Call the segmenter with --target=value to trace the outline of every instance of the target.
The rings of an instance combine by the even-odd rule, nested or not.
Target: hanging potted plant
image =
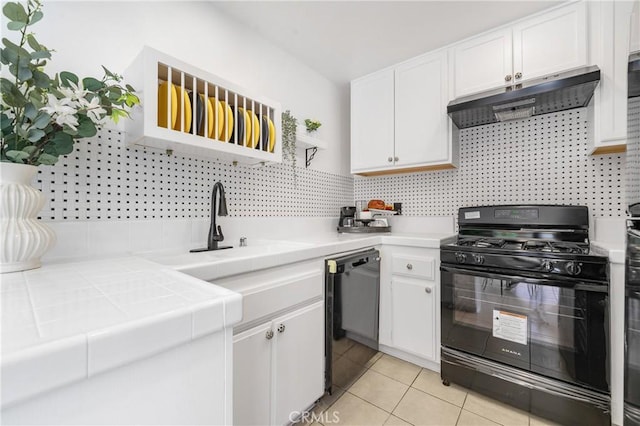
[[[29,184],[37,172],[37,166],[55,164],[60,157],[72,153],[75,140],[91,137],[110,119],[116,122],[123,117],[129,117],[129,109],[140,102],[132,86],[121,84],[121,77],[104,68],[103,79],[88,77],[82,79],[70,72],[62,72],[52,78],[43,71],[53,51],[39,43],[28,28],[43,18],[41,0],[28,0],[26,7],[16,2],[8,2],[3,7],[3,14],[8,20],[7,29],[19,32],[19,41],[15,43],[5,38],[0,53],[0,61],[8,71],[7,75],[0,79],[2,96],[0,102],[0,248],[0,273],[20,271],[40,267],[40,258],[53,244],[55,237],[49,227],[37,220],[37,215],[44,204],[44,195]]]
[[[297,183],[296,162],[296,143],[297,119],[291,115],[290,111],[287,110],[282,113],[282,148],[283,158],[291,163],[295,183]]]

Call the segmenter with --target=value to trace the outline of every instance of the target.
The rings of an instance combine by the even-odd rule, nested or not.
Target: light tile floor
[[[333,395],[327,395],[320,400],[307,419],[307,423],[328,426],[336,424],[349,425],[426,425],[449,426],[494,426],[498,425],[511,426],[536,426],[553,425],[553,423],[533,416],[504,404],[454,385],[448,387],[442,385],[439,374],[385,354],[378,353],[368,364],[362,375],[346,384],[343,388],[334,386]]]

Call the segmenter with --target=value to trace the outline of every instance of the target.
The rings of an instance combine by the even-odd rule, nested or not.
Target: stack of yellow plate
[[[169,96],[170,99],[171,128],[174,130],[181,130],[181,122],[182,121],[183,127],[185,132],[189,132],[191,128],[191,119],[192,111],[187,91],[178,86],[171,84],[169,88],[166,86],[170,83],[164,82],[158,87],[158,126],[168,128],[168,124],[167,113]],[[183,118],[180,122],[177,117]]]
[[[229,142],[230,139],[233,133],[234,123],[233,111],[232,111],[230,106],[224,101],[220,101],[221,106],[222,106],[225,119],[223,121],[223,129],[219,138],[222,142]]]

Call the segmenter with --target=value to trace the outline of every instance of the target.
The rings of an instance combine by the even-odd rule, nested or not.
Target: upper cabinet
[[[507,85],[588,64],[586,4],[579,1],[535,16],[506,28],[484,34],[451,47],[452,67],[452,99]]]
[[[351,83],[351,171],[356,174],[374,175],[453,167],[456,161],[450,130],[450,121],[446,113],[447,97],[447,56],[445,50],[412,59],[396,66],[355,80]]]
[[[627,99],[628,57],[634,43],[633,30],[634,21],[633,8],[635,2],[621,1],[603,1],[588,1],[590,22],[589,21],[590,54],[592,62],[600,67],[601,73],[601,80],[594,94],[594,99],[589,106],[589,122],[592,134],[590,150],[592,154],[607,154],[626,151],[628,103]]]
[[[485,34],[452,47],[452,77],[453,98],[461,97],[469,94],[483,91],[504,85],[512,80],[513,59],[512,54],[512,29],[506,29]]]

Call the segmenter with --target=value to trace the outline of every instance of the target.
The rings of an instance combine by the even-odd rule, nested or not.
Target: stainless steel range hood
[[[538,115],[586,106],[589,102],[600,79],[600,69],[596,66],[588,66],[524,82],[514,86],[500,88],[453,100],[448,104],[447,112],[459,129],[484,125],[501,121],[513,120]]]
[[[640,52],[637,52],[629,56],[628,73],[628,98],[631,98],[640,96]]]

